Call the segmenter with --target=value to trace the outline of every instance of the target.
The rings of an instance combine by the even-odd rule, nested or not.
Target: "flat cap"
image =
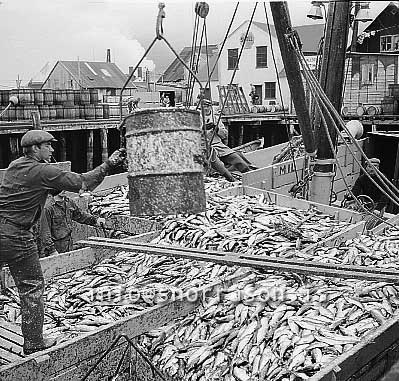
[[[40,130],[30,130],[22,136],[21,142],[21,146],[24,147],[30,146],[43,143],[52,141],[55,142],[57,141],[54,137],[53,135],[46,131]]]
[[[380,163],[380,159],[376,158],[370,158],[369,160],[372,164],[376,164],[379,165]]]

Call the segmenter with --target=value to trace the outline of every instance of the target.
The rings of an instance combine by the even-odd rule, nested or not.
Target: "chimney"
[[[107,49],[107,53],[106,60],[107,63],[111,63],[111,50],[109,49]]]

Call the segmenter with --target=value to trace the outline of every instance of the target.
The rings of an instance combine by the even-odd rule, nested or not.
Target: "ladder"
[[[235,84],[236,85],[218,85],[220,107],[226,102],[225,106],[223,110],[223,114],[230,115],[234,114],[238,114],[249,113],[250,111],[248,104],[243,91],[242,87]]]

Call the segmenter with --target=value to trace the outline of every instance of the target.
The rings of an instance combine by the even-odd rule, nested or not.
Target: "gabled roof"
[[[385,28],[389,29],[391,27],[397,27],[399,23],[398,21],[399,17],[399,2],[397,1],[395,2],[390,2],[364,30],[364,32],[369,32],[377,30],[385,29]]]
[[[302,48],[303,52],[312,52],[316,53],[318,50],[319,42],[324,33],[324,24],[317,23],[313,24],[298,26],[294,26],[293,29],[297,31],[299,35],[301,41],[303,45]],[[268,25],[265,23],[253,21],[252,24],[268,34],[269,32]],[[248,19],[238,26],[228,37],[232,35],[244,25],[248,23]],[[272,36],[276,36],[275,26],[270,23],[270,31]],[[269,41],[265,41],[266,45]]]
[[[122,88],[128,77],[119,69],[115,63],[105,62],[74,61],[58,61],[48,76],[46,80],[47,81],[56,67],[59,65],[69,72],[72,77],[78,82],[78,80],[83,88]],[[136,87],[131,80],[128,87]]]
[[[184,76],[185,69],[181,62],[176,58],[169,66],[158,81],[159,82],[175,82],[180,81],[185,79]],[[198,71],[197,76],[200,81],[207,81],[208,77],[207,72],[206,51],[206,46],[201,46],[201,51],[198,46],[197,46],[195,50],[197,58],[199,50],[200,50],[200,57]],[[209,70],[213,70],[212,69],[217,59],[218,49],[217,45],[208,45],[208,52]],[[193,48],[189,47],[184,47],[179,56],[189,67]],[[212,74],[211,80],[217,81],[218,77],[217,69],[216,68]]]

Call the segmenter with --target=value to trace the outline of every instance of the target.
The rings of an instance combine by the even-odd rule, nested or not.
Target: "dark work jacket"
[[[63,197],[63,200],[55,200],[53,196],[48,196],[40,221],[40,233],[39,238],[40,242],[41,256],[47,256],[52,254],[57,250],[59,253],[71,250],[73,245],[71,237],[72,231],[72,220],[82,224],[92,225],[96,225],[97,218],[94,216],[81,210],[75,202],[68,197]]]
[[[383,209],[383,207],[387,205],[388,199],[377,187],[366,174],[362,174],[356,181],[352,189],[353,194],[356,196],[362,195],[366,195],[370,197],[374,201],[375,205],[375,209],[379,210]],[[385,190],[385,187],[381,185],[381,183],[377,176],[371,175],[373,179],[381,188]]]
[[[0,187],[0,216],[12,223],[27,229],[30,229],[39,218],[43,209],[48,193],[49,189],[64,190],[76,192],[80,190],[91,190],[101,183],[110,168],[108,161],[102,164],[91,171],[81,174],[65,171],[54,165],[47,163],[42,163],[33,158],[25,156],[17,159],[11,163],[5,172],[2,183]]]

